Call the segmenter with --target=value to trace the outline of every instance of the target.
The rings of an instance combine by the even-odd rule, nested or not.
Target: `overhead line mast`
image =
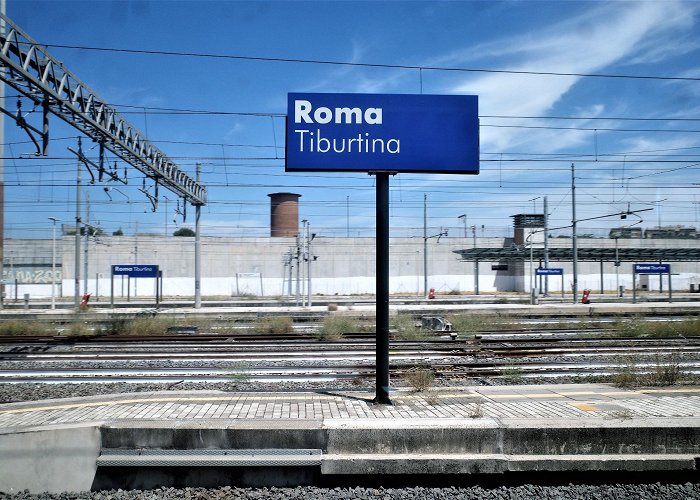
[[[51,112],[98,143],[101,149],[105,148],[162,186],[196,206],[207,204],[207,193],[205,187],[182,170],[106,102],[67,69],[43,47],[26,34],[4,14],[0,14],[0,19],[6,23],[5,33],[0,33],[0,79],[34,102],[43,112],[43,130],[30,128],[42,136],[42,147],[36,153],[46,155],[48,146],[48,113]],[[6,114],[15,117],[6,110],[1,110]]]

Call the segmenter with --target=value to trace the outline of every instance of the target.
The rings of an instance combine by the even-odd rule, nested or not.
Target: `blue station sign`
[[[158,265],[112,265],[112,275],[124,275],[136,278],[154,278],[158,277]]]
[[[670,272],[670,264],[634,264],[634,272],[638,274],[666,274]]]
[[[536,274],[536,275],[545,276],[563,276],[563,268],[538,268],[535,270]]]
[[[290,93],[288,97],[285,167],[285,171],[338,171],[473,174],[479,174],[479,142],[478,97],[467,95],[354,94]]]

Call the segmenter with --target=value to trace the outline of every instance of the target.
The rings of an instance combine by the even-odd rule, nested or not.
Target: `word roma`
[[[304,129],[294,129],[299,138],[299,152],[338,153],[379,153],[400,154],[400,139],[370,138],[369,133],[358,133],[356,137],[335,139],[322,138],[321,130],[317,128],[315,132]],[[295,100],[294,111],[294,123],[310,123],[327,124],[332,122],[336,124],[357,124],[380,125],[384,122],[382,108],[368,108],[364,110],[358,108],[340,107],[332,109],[325,107],[313,108],[312,102],[305,100]]]
[[[132,266],[126,267],[122,266],[118,266],[114,265],[114,272],[153,272],[153,266]]]

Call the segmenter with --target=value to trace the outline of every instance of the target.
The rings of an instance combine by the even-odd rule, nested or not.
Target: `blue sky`
[[[308,219],[319,236],[374,235],[374,179],[362,173],[284,173],[284,120],[287,92],[326,92],[468,94],[479,95],[481,172],[478,176],[401,174],[391,179],[391,226],[393,236],[423,235],[423,195],[428,199],[428,232],[434,234],[446,227],[451,237],[464,235],[464,213],[482,236],[508,236],[512,214],[541,212],[543,196],[548,196],[551,227],[567,226],[571,221],[571,163],[576,165],[577,219],[596,217],[628,210],[655,209],[641,213],[641,228],[662,225],[698,226],[700,169],[700,3],[669,1],[568,2],[520,1],[498,2],[241,2],[103,1],[81,2],[7,0],[7,15],[40,44],[232,56],[227,58],[145,54],[53,47],[48,50],[192,176],[199,160],[209,202],[201,215],[204,236],[260,236],[269,234],[269,193],[287,191],[301,194],[300,218]],[[74,225],[75,176],[76,162],[66,148],[77,148],[77,132],[53,117],[49,158],[27,159],[32,148],[23,132],[6,119],[5,210],[6,237],[50,238],[50,216]],[[178,227],[194,225],[194,210],[189,207],[186,221],[176,213],[176,197],[161,190],[157,212],[141,192],[142,176],[131,169],[128,186],[117,185],[106,195],[104,183],[84,186],[90,201],[90,221],[108,231],[171,234]],[[607,234],[609,228],[639,220],[611,218],[579,223],[580,233]],[[357,63],[350,65],[274,61],[268,59]],[[590,75],[674,77],[679,79],[596,77]],[[16,100],[8,97],[4,104],[14,113]],[[39,125],[38,113],[30,113],[26,120]],[[164,110],[210,111],[198,114]]]

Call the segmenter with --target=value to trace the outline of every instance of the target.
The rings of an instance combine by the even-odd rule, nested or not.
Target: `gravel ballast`
[[[212,500],[235,499],[284,500],[290,499],[309,500],[365,500],[370,499],[393,500],[419,499],[424,500],[501,500],[534,499],[581,500],[585,499],[608,500],[686,500],[700,498],[700,485],[691,483],[679,484],[632,485],[626,484],[549,486],[527,485],[512,487],[483,488],[479,486],[463,488],[428,488],[420,487],[398,488],[329,488],[307,487],[285,488],[239,488],[233,487],[211,488],[164,488],[146,491],[136,490],[127,491],[121,490],[56,494],[30,494],[26,492],[11,494],[0,493],[0,499],[14,500],[45,499],[98,500],[161,500]]]

